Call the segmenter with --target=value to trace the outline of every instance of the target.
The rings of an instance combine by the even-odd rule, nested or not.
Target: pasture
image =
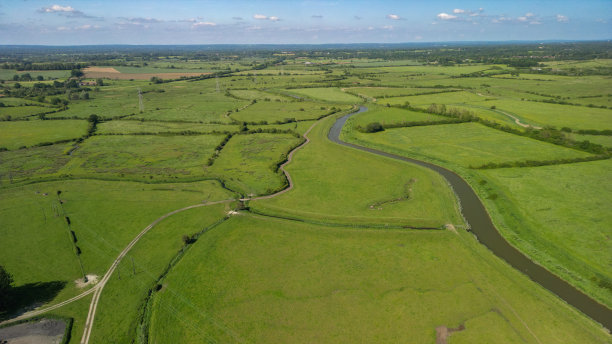
[[[74,151],[71,159],[64,171],[76,176],[101,175],[119,177],[123,176],[147,179],[157,178],[164,180],[202,177],[205,173],[206,162],[212,155],[216,147],[223,139],[224,135],[170,136],[138,135],[113,135],[111,136],[95,136],[82,143],[79,148]]]
[[[281,172],[276,170],[278,163],[282,161],[289,150],[302,141],[291,134],[274,134],[260,133],[262,134],[234,135],[225,146],[213,164],[207,169],[210,174],[224,180],[226,185],[233,190],[239,191],[244,195],[257,195],[268,194],[283,187],[285,179]]]
[[[454,164],[464,167],[477,167],[491,162],[496,163],[532,160],[547,160],[586,157],[590,154],[544,142],[496,130],[477,123],[461,123],[459,124],[451,124],[389,129],[376,133],[361,133],[355,130],[348,129],[344,132],[345,138],[358,142],[396,152],[402,155],[421,157],[427,157],[441,162]]]
[[[429,169],[335,144],[326,137],[335,120],[365,102],[370,109],[348,120],[341,136],[345,141],[432,162],[453,170],[473,186],[500,232],[521,252],[605,305],[611,306],[610,201],[610,160],[536,167],[472,169],[480,165],[594,157],[588,153],[497,130],[474,122],[442,125],[433,122],[450,118],[390,105],[426,108],[435,103],[472,111],[478,117],[523,130],[511,116],[526,124],[573,129],[566,136],[612,147],[610,136],[577,134],[577,129],[612,129],[610,106],[608,61],[557,61],[544,63],[562,73],[581,72],[585,75],[571,76],[514,67],[470,62],[446,66],[427,60],[348,57],[336,52],[305,57],[299,52],[221,53],[210,60],[192,55],[123,55],[85,68],[86,78],[105,78],[102,85],[66,85],[49,80],[67,81],[70,70],[41,71],[47,86],[33,87],[37,81],[2,82],[0,96],[0,173],[0,264],[13,274],[16,287],[28,296],[8,313],[25,311],[24,306],[56,304],[85,291],[75,283],[83,273],[102,276],[129,242],[158,217],[189,205],[203,206],[169,216],[146,233],[121,262],[102,293],[90,344],[139,342],[148,336],[148,343],[256,342],[389,342],[436,343],[436,332],[454,329],[447,343],[609,343],[610,336],[597,324],[496,257],[468,232],[455,195],[445,179]],[[86,297],[50,313],[74,318],[71,343],[80,341],[91,298]],[[363,133],[354,128],[376,122],[387,126],[403,122],[432,122],[427,125]],[[294,185],[291,190],[279,166],[310,127],[309,141],[285,167]],[[168,79],[218,72],[218,78],[156,82],[152,76]],[[26,72],[2,68],[0,80]],[[95,127],[86,120],[94,113],[100,118]]]
[[[489,207],[498,213],[501,226],[509,238],[536,260],[545,262],[555,272],[567,278],[573,283],[608,305],[612,304],[610,289],[612,285],[612,254],[609,243],[612,231],[606,224],[612,222],[612,215],[606,210],[612,199],[612,191],[606,177],[612,172],[612,161],[606,160],[571,164],[530,168],[517,168],[484,170],[479,172],[488,183],[484,186],[489,194],[495,193],[499,195],[496,202],[485,199]]]
[[[539,343],[556,342],[560,335],[565,343],[595,342],[608,336],[594,327],[576,318],[573,310],[494,257],[468,234],[455,234],[449,231],[371,230],[319,226],[240,213],[214,229],[198,241],[165,279],[163,288],[154,294],[150,336],[152,342],[178,341],[185,343],[220,342],[248,342],[335,343],[341,338],[349,342],[394,342],[431,343],[436,341],[436,326],[453,328],[466,325],[462,337],[479,342],[487,341]]]
[[[320,100],[335,103],[359,103],[363,101],[359,97],[343,92],[337,88],[297,88],[295,89],[288,89],[287,92],[300,96],[316,100]]]
[[[329,143],[327,133],[335,120],[334,116],[322,120],[312,130],[309,135],[311,142],[295,154],[292,163],[286,167],[296,185],[292,191],[271,199],[251,201],[250,205],[255,211],[280,216],[286,216],[318,222],[360,225],[428,227],[439,228],[448,223],[461,224],[461,220],[453,193],[449,190],[445,181],[438,175],[430,171],[414,165],[395,161]]]
[[[58,141],[75,139],[86,134],[88,122],[80,120],[69,120],[65,121],[29,121],[7,122],[0,122],[0,147],[4,147],[10,150],[22,147],[27,147],[46,142],[50,143]]]
[[[328,104],[309,102],[299,102],[295,101],[291,102],[261,101],[249,106],[242,110],[236,111],[230,115],[232,119],[240,122],[255,123],[270,123],[300,120],[311,120],[316,119],[330,112],[331,108]]]
[[[202,202],[227,199],[233,196],[214,181],[207,181],[194,183],[152,184],[129,182],[82,180],[64,180],[0,189],[0,216],[3,220],[0,245],[3,266],[13,274],[16,286],[42,282],[52,286],[51,282],[61,285],[55,296],[45,302],[53,303],[64,300],[83,291],[74,281],[82,277],[80,265],[74,249],[70,230],[74,231],[77,239],[75,245],[81,249],[80,257],[85,273],[102,276],[119,253],[141,230],[160,216],[175,209]],[[27,259],[23,259],[22,253],[28,251]],[[70,226],[65,218],[70,218]]]

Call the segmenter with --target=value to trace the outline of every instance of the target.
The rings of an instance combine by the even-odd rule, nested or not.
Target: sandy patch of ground
[[[82,278],[80,279],[75,280],[75,283],[78,288],[83,288],[89,285],[93,285],[97,283],[99,279],[99,276],[92,274],[88,274],[87,276],[86,274],[87,280],[87,282],[84,282]]]
[[[3,328],[0,329],[0,343],[13,344],[57,344],[61,343],[65,330],[66,324],[63,320],[55,319],[43,319],[36,322],[29,322]]]
[[[119,71],[112,67],[88,67],[84,69],[83,70],[84,73],[90,73],[88,72],[95,73],[120,73]]]
[[[449,328],[445,326],[440,326],[436,328],[436,344],[447,344],[447,340],[450,335],[454,332],[456,332],[461,331],[465,329],[465,327],[462,323],[458,328]]]
[[[230,216],[234,215],[238,215],[239,213],[239,212],[232,210],[230,210],[227,214]]]
[[[446,229],[451,231],[455,233],[455,234],[459,234],[458,233],[454,225],[450,223],[446,224],[445,224],[444,228],[445,226]]]

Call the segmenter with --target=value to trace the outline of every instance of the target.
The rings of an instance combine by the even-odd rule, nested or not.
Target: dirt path
[[[78,300],[93,293],[93,295],[84,328],[84,332],[80,344],[88,344],[94,324],[95,316],[102,291],[121,261],[139,240],[151,229],[160,222],[168,217],[190,209],[235,201],[235,199],[228,199],[219,201],[197,204],[185,207],[168,213],[160,217],[142,230],[121,252],[104,275],[98,284],[86,291],[72,298],[46,308],[33,311],[24,314],[20,316],[1,323],[0,324],[6,324],[33,317],[56,309]],[[291,190],[294,185],[290,175],[285,169],[285,166],[291,162],[293,157],[294,153],[310,142],[308,134],[320,120],[311,125],[311,126],[303,135],[306,141],[291,151],[288,155],[288,160],[279,167],[285,175],[289,183],[288,187],[276,193],[269,195],[252,198],[239,199],[242,201],[250,200],[267,199],[275,197]]]
[[[522,127],[527,128],[531,128],[539,130],[543,128],[542,127],[536,126],[534,126],[520,122],[520,119],[513,115],[504,111],[498,110],[496,111],[500,113],[501,113],[513,119],[516,124]]]
[[[189,206],[176,210],[175,210],[160,217],[141,231],[126,247],[119,255],[112,264],[99,283],[91,290],[94,290],[94,294],[90,306],[86,322],[85,321],[84,332],[80,342],[83,344],[88,344],[93,326],[98,303],[99,303],[100,296],[106,284],[121,261],[131,249],[140,239],[143,236],[151,229],[160,222],[168,217],[183,211],[199,207],[214,205],[215,204],[226,203],[234,201],[233,199],[226,200],[204,203]]]

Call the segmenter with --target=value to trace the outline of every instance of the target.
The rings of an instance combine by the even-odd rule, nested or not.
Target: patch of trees
[[[215,160],[219,155],[221,151],[229,141],[232,138],[233,134],[229,132],[224,138],[217,146],[213,154],[207,161],[207,166],[212,166]]]
[[[437,125],[462,123],[474,121],[473,118],[452,118],[448,119],[432,121],[405,121],[393,123],[385,124],[387,123],[381,124],[377,122],[369,123],[365,128],[359,125],[354,128],[360,132],[367,133],[371,133],[381,131],[387,129],[408,127],[425,126]]]
[[[26,62],[14,62],[12,63],[6,62],[0,65],[0,68],[5,69],[13,69],[19,71],[44,70],[66,70],[81,69],[87,67],[86,63],[60,62],[52,62],[36,63],[30,62],[24,61]]]
[[[10,295],[13,288],[12,286],[13,282],[13,278],[11,274],[6,271],[4,267],[0,265],[0,313],[1,313],[7,310],[11,303],[11,297]]]

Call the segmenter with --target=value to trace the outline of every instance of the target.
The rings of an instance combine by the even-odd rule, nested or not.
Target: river
[[[339,136],[348,118],[368,110],[362,105],[359,110],[339,118],[333,125],[328,134],[330,140],[339,144],[375,154],[416,164],[434,170],[443,176],[453,188],[462,206],[462,213],[479,242],[491,250],[494,254],[503,259],[516,269],[522,272],[534,281],[558,296],[563,300],[605,327],[612,330],[612,310],[596,301],[549,271],[532,261],[522,253],[508,243],[501,235],[492,222],[490,217],[483,204],[478,197],[475,192],[465,180],[455,173],[438,165],[389,153],[382,151],[345,142],[340,140]]]

